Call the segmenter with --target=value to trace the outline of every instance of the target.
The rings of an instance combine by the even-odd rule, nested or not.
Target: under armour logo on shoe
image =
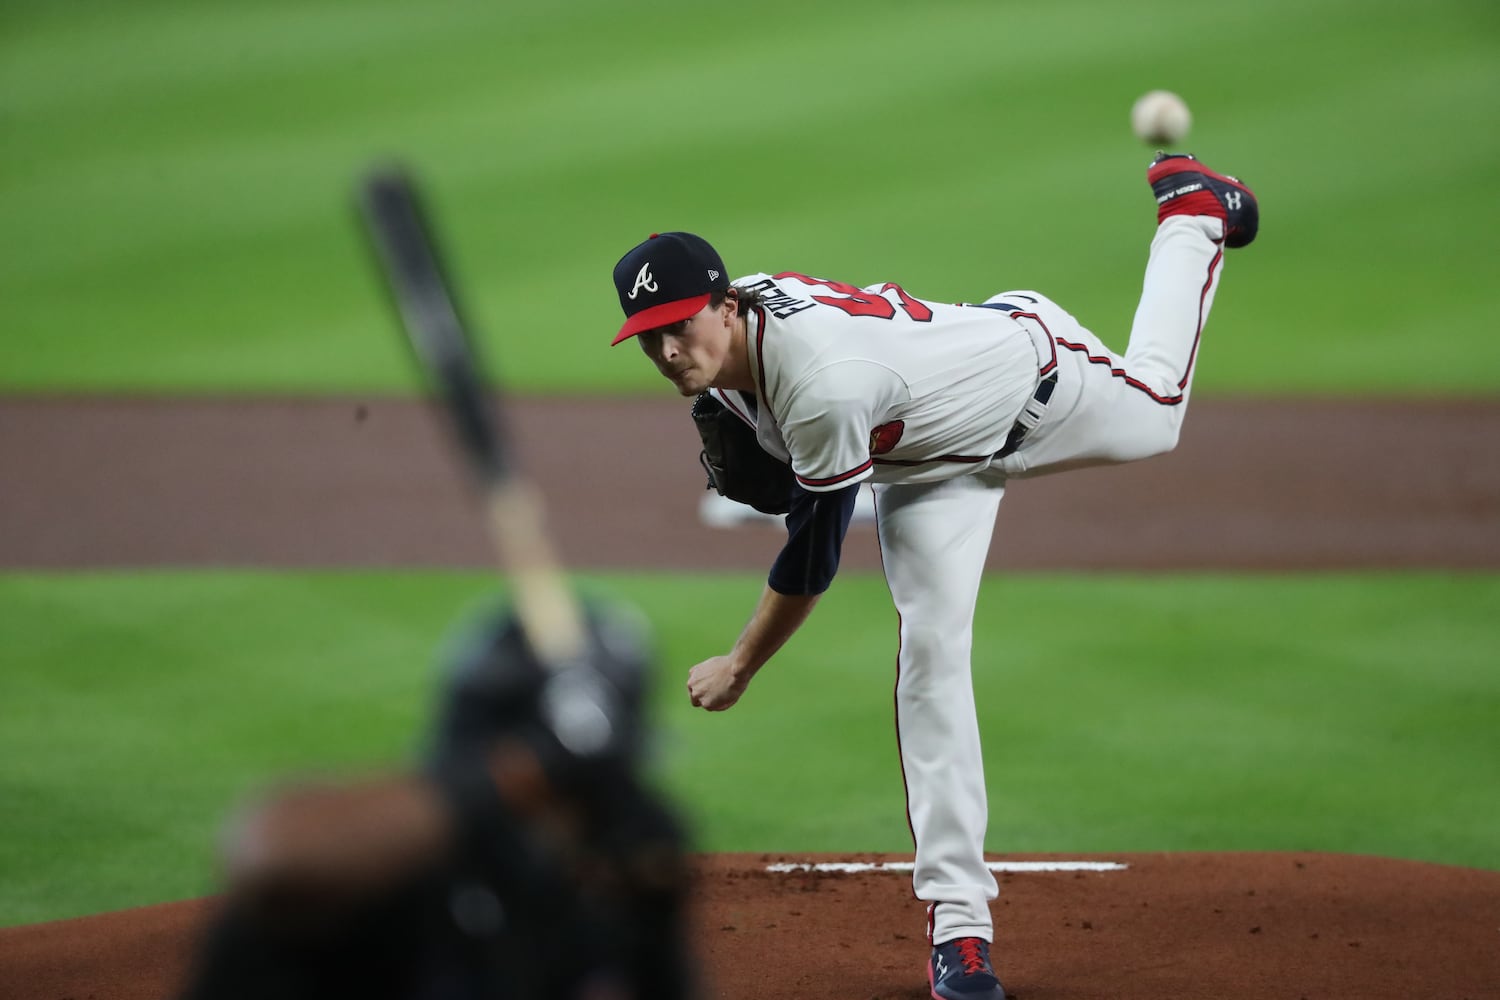
[[[1237,191],[1228,191],[1225,196],[1225,204],[1227,209],[1231,211],[1237,211],[1241,209],[1242,205],[1242,195]]]
[[[645,290],[653,293],[658,291],[658,286],[649,270],[649,261],[642,266],[635,280],[633,288],[628,294],[629,300],[635,300],[640,290]]]

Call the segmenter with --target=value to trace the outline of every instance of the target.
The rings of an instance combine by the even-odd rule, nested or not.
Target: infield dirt
[[[491,557],[477,506],[435,417],[423,403],[394,399],[210,400],[61,399],[0,397],[0,569],[160,566],[326,567],[489,566]],[[1017,482],[1006,492],[989,561],[990,570],[1141,569],[1293,570],[1415,568],[1492,569],[1500,564],[1500,404],[1488,402],[1316,402],[1199,400],[1174,453],[1150,461]],[[651,400],[521,400],[509,407],[522,466],[540,485],[565,559],[574,568],[765,569],[779,546],[780,526],[710,529],[697,519],[705,482],[686,402]],[[879,568],[873,529],[858,525],[845,549],[845,567]]]

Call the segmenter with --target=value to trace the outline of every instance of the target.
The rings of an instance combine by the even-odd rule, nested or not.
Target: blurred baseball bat
[[[436,234],[424,210],[413,178],[399,167],[385,167],[370,173],[361,183],[360,208],[407,335],[432,390],[443,405],[452,430],[480,486],[489,533],[495,545],[501,570],[512,580],[514,609],[534,653],[552,671],[577,661],[585,653],[586,635],[580,610],[544,525],[544,511],[537,489],[518,472],[495,389],[488,385],[440,258]]]

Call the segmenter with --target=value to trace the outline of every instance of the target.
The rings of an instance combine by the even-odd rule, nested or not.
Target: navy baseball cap
[[[694,315],[710,302],[713,293],[727,291],[730,282],[719,254],[702,238],[687,232],[669,232],[652,235],[625,254],[615,266],[613,276],[626,321],[612,342],[613,346],[646,330],[678,322]]]

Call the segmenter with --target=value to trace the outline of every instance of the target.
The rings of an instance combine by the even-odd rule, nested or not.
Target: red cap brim
[[[678,322],[689,318],[697,313],[711,301],[711,293],[705,293],[698,296],[660,304],[641,311],[629,317],[610,344],[614,346],[644,331]]]

